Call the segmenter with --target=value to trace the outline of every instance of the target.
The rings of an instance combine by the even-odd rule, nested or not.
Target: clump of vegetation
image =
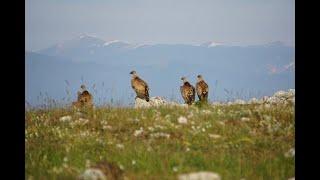
[[[75,179],[87,168],[99,162],[107,162],[118,166],[121,170],[121,175],[130,179],[176,179],[178,174],[200,171],[213,171],[221,175],[222,179],[286,179],[295,176],[295,164],[294,155],[288,155],[288,151],[295,147],[295,128],[294,106],[290,105],[277,105],[267,106],[257,104],[235,105],[203,105],[199,104],[188,107],[163,107],[142,109],[102,107],[80,113],[68,108],[58,108],[43,110],[31,110],[26,112],[25,148],[26,177],[36,179]]]

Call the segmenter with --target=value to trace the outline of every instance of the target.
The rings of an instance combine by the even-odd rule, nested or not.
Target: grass
[[[178,174],[199,171],[212,171],[220,174],[223,179],[287,179],[295,176],[295,162],[294,157],[286,157],[285,153],[295,146],[295,128],[294,106],[290,105],[274,105],[270,107],[250,104],[252,105],[218,105],[214,106],[208,105],[196,105],[188,108],[180,107],[164,107],[144,109],[101,107],[86,111],[81,115],[71,109],[65,108],[57,108],[45,110],[32,110],[26,112],[25,145],[26,178],[39,179],[76,179],[88,166],[103,160],[116,164],[123,169],[123,175],[129,179],[176,179]],[[177,120],[181,116],[188,118],[188,124],[179,124]],[[63,116],[71,115],[71,119],[64,121],[58,120]]]

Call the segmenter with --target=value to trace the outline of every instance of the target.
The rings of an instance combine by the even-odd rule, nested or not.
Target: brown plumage
[[[183,81],[183,85],[181,86],[180,87],[180,91],[183,98],[186,104],[191,105],[195,100],[195,88],[187,81],[185,77],[182,77],[181,80]]]
[[[198,97],[201,102],[207,102],[208,100],[208,96],[209,88],[207,84],[203,79],[201,75],[198,75],[197,77],[196,90]]]
[[[93,105],[93,98],[91,94],[86,89],[84,85],[81,85],[82,92],[79,92],[78,90],[78,97],[76,102],[73,102],[73,104],[74,106],[79,108],[86,107],[92,107]]]
[[[131,85],[132,87],[136,93],[136,98],[145,99],[148,103],[149,101],[149,89],[148,84],[139,77],[138,76],[136,72],[135,71],[131,71],[130,74],[132,74]]]

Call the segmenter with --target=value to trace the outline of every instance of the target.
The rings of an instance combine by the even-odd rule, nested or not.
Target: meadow
[[[177,179],[179,174],[201,171],[209,171],[217,173],[225,180],[244,179],[248,180],[265,179],[287,179],[295,176],[295,160],[293,150],[295,146],[295,125],[294,104],[267,105],[261,104],[249,104],[241,105],[215,105],[182,107],[170,106],[137,109],[128,107],[123,108],[106,106],[79,112],[71,108],[54,108],[29,110],[25,112],[25,169],[26,179],[77,179],[84,170],[97,163],[102,161],[112,164],[122,170],[118,174],[119,179]]]

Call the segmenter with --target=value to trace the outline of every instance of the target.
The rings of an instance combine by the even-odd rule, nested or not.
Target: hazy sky
[[[258,44],[274,41],[281,41],[288,45],[294,46],[295,24],[294,19],[295,7],[294,0],[26,0],[26,50],[30,50],[34,51],[77,36],[82,33],[92,34],[107,40],[119,39],[134,43],[177,43],[198,44],[209,41],[213,41],[225,43]]]

